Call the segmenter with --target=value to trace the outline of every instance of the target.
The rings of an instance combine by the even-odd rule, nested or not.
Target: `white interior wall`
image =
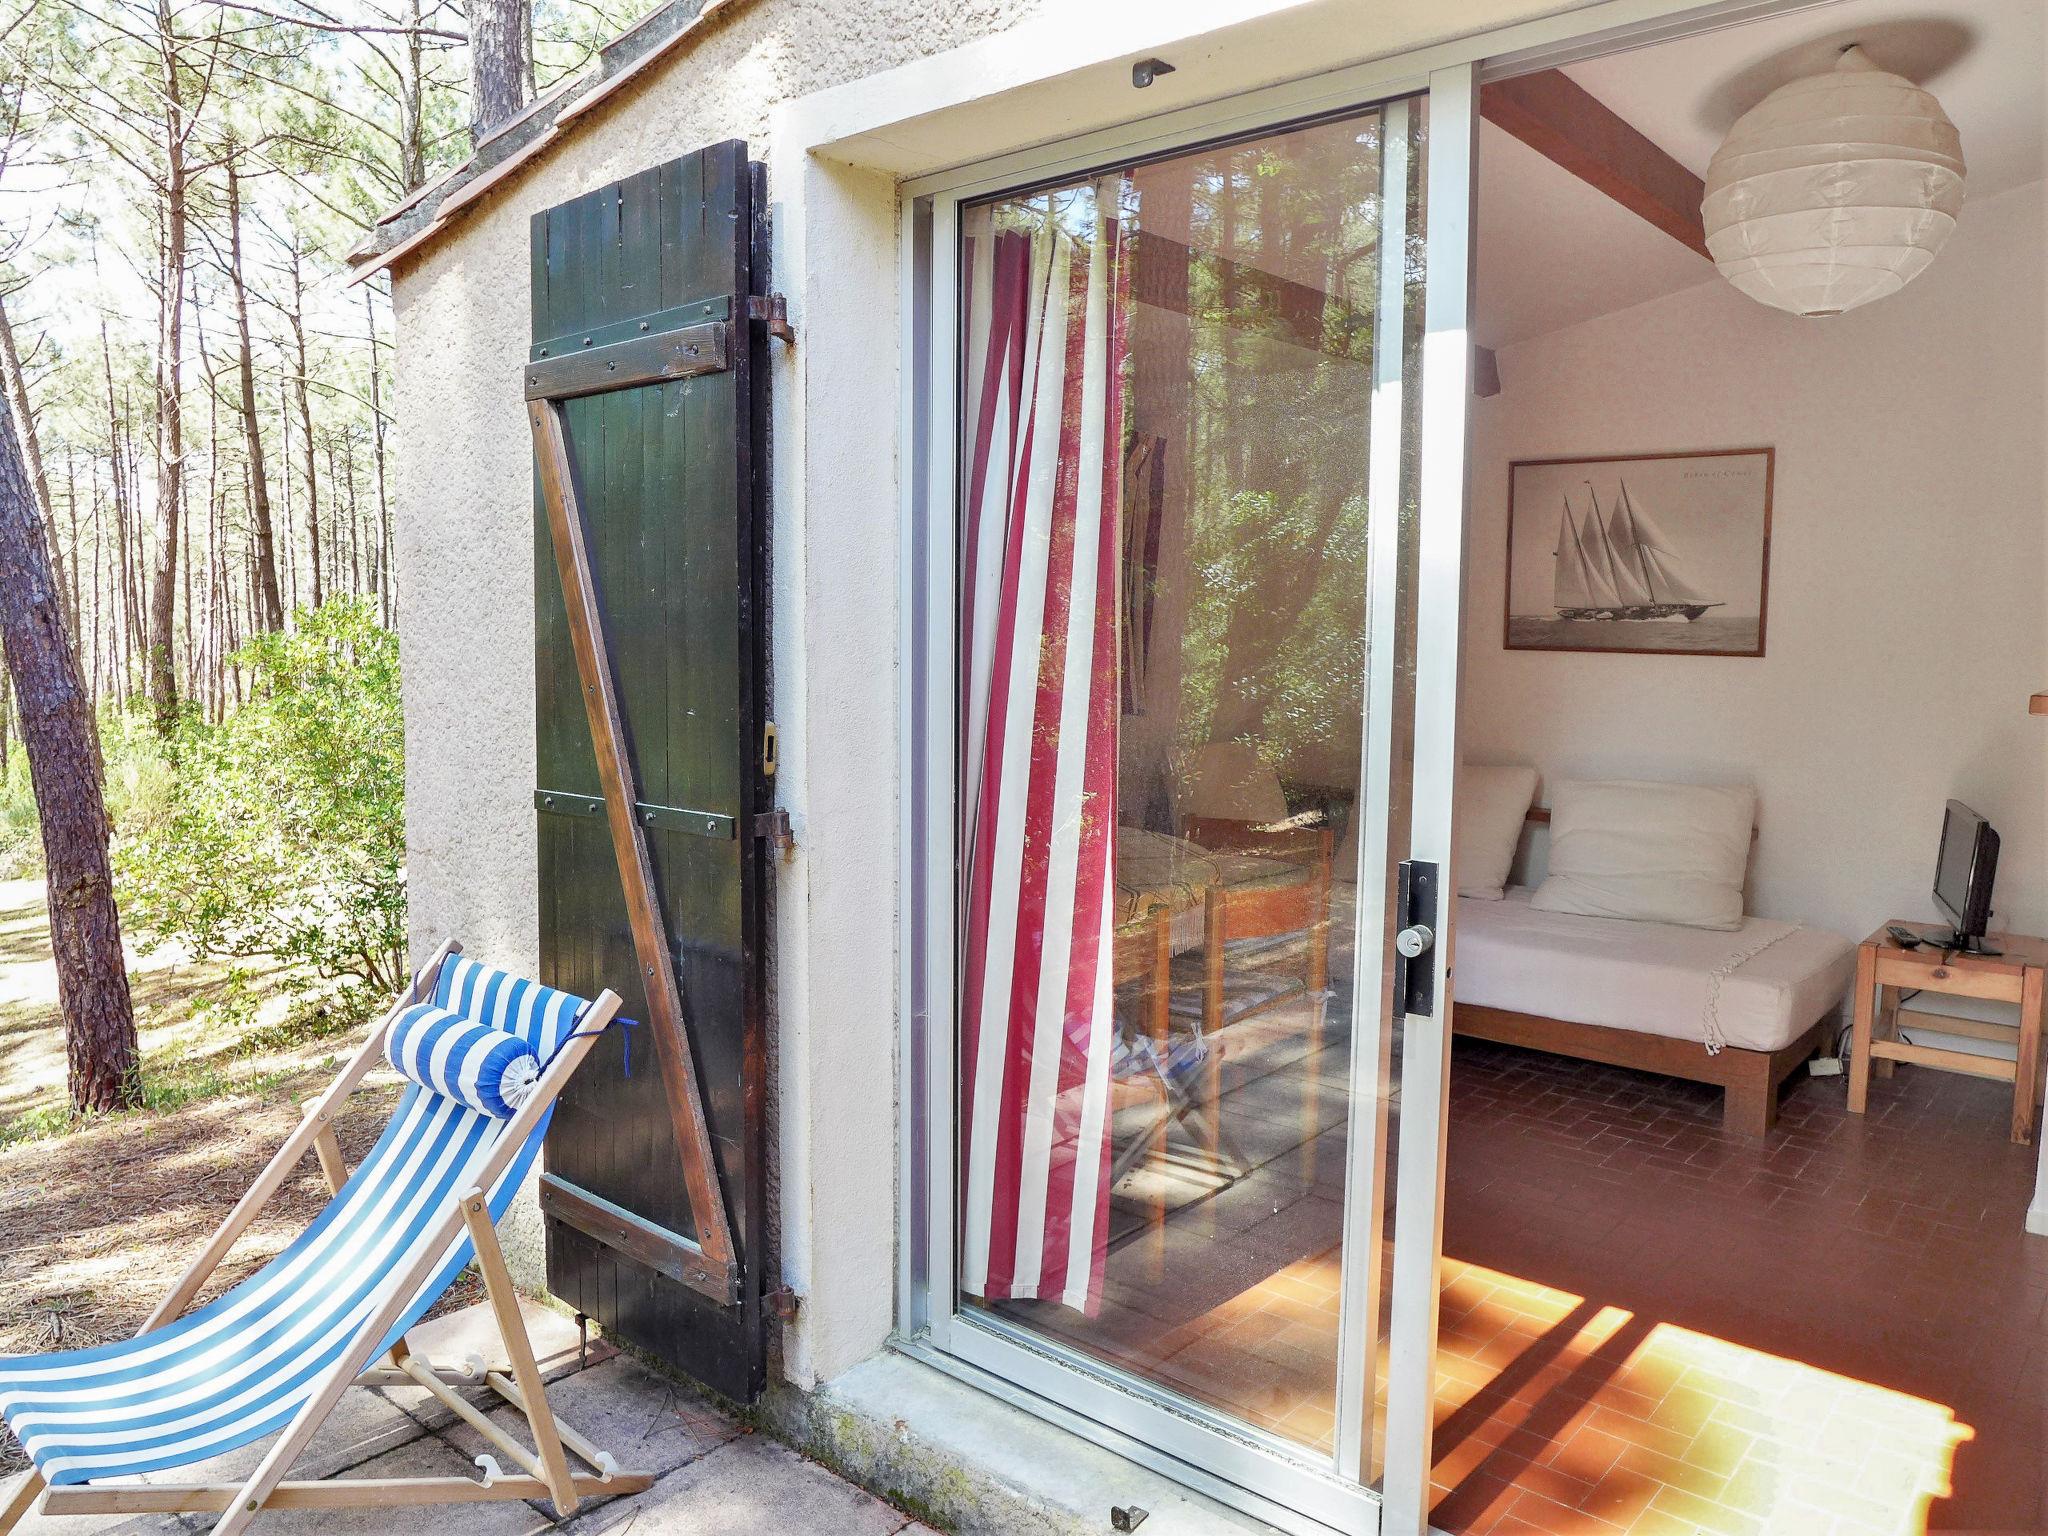
[[[1761,798],[1750,910],[1823,925],[1858,939],[1888,917],[1934,918],[1929,892],[1943,801],[1955,795],[1988,816],[2004,837],[1994,922],[2033,934],[2048,932],[2048,721],[2027,716],[2027,696],[2048,686],[2048,438],[2045,189],[2037,182],[1969,205],[1951,242],[1927,273],[1899,295],[1831,320],[1804,321],[1753,303],[1704,269],[1700,285],[1502,349],[1502,394],[1472,403],[1473,463],[1462,741],[1468,761],[1533,763],[1546,779],[1593,776],[1754,783]],[[1505,651],[1502,640],[1508,462],[1520,458],[1761,445],[1777,447],[1766,657],[1755,659]]]

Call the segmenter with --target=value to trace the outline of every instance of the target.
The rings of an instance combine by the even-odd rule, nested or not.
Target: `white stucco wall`
[[[408,733],[408,823],[415,950],[453,933],[474,953],[517,968],[537,964],[531,481],[528,430],[516,379],[528,346],[528,220],[536,210],[711,142],[738,136],[769,163],[777,287],[787,294],[800,343],[774,354],[772,482],[773,708],[784,750],[776,798],[792,815],[800,852],[776,873],[775,1021],[780,1277],[806,1300],[784,1339],[784,1372],[801,1386],[833,1376],[879,1348],[892,1326],[895,1265],[899,743],[897,172],[905,175],[1053,140],[1477,30],[1583,8],[1589,0],[1023,0],[747,0],[614,98],[393,273],[398,339],[396,518]],[[1129,62],[1157,51],[1180,67],[1141,97],[1130,89]],[[1683,0],[1614,0],[1625,11],[1677,7]]]
[[[397,563],[404,601],[405,699],[409,740],[407,795],[413,940],[416,951],[457,933],[471,950],[525,966],[537,961],[535,826],[531,802],[534,727],[531,461],[523,402],[515,384],[528,347],[528,221],[532,214],[589,189],[723,138],[745,137],[757,159],[766,155],[768,115],[784,100],[993,32],[1034,8],[1038,0],[885,0],[856,7],[820,0],[753,0],[712,25],[685,51],[686,65],[659,69],[604,108],[602,125],[575,133],[395,275],[392,292],[400,347],[396,393]],[[777,549],[778,578],[800,552]]]
[[[518,377],[528,349],[528,221],[534,211],[708,143],[739,136],[765,158],[768,117],[779,102],[1001,29],[1037,0],[892,0],[856,7],[802,0],[751,0],[606,109],[602,125],[577,132],[395,276],[394,299],[399,341],[396,535],[408,733],[407,805],[414,951],[455,934],[471,953],[523,970],[538,964],[531,459]],[[840,1303],[808,1307],[784,1340],[785,1371],[804,1384],[871,1354],[891,1327],[893,1256],[893,904],[872,871],[895,871],[894,415],[871,407],[894,399],[894,183],[798,158],[786,175],[806,179],[858,302],[844,304],[783,278],[801,204],[772,176],[779,286],[791,292],[796,319],[870,334],[870,367],[851,377],[776,357],[774,433],[778,466],[803,453],[805,391],[866,403],[855,434],[819,466],[834,515],[806,529],[800,486],[778,485],[772,537],[773,711],[783,732],[777,800],[792,811],[802,852],[777,875],[778,1070],[783,1078],[834,1083],[830,1095],[784,1097],[778,1119],[783,1279],[809,1297],[818,1264],[847,1277]],[[827,1121],[882,1117],[880,1154],[842,1164],[821,1234],[811,1161],[811,1113]],[[803,1026],[819,1001],[872,1027],[813,1032]],[[512,1225],[530,1277],[540,1274],[531,1213]],[[849,745],[814,773],[807,743],[815,734]],[[863,260],[891,301],[878,309],[851,279]],[[812,951],[810,911],[822,901],[858,919],[819,927]],[[808,828],[823,820],[845,853],[822,859]],[[887,645],[853,630],[861,615],[881,622]]]

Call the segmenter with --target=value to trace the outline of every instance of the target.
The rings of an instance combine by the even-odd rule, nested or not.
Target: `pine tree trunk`
[[[165,45],[165,81],[172,126],[163,212],[165,222],[161,275],[162,292],[157,373],[157,434],[155,540],[149,592],[148,639],[144,662],[152,713],[158,733],[168,735],[175,726],[178,708],[178,686],[173,655],[183,492],[184,453],[181,384],[186,242],[186,187],[179,136],[178,74],[167,39]],[[160,25],[167,38],[170,26],[164,0],[159,0]]]
[[[188,235],[188,176],[185,147],[188,125],[180,60],[170,0],[156,0],[156,26],[164,115],[165,175],[161,190],[163,226],[157,378],[156,541],[149,596],[149,644],[144,659],[154,723],[160,734],[169,735],[176,722],[179,697],[173,650],[183,500],[182,346]]]
[[[240,396],[246,452],[249,463],[249,503],[258,587],[258,609],[265,629],[283,630],[285,614],[280,587],[260,421],[258,414],[246,285],[243,274],[239,185],[236,163],[230,158],[227,169],[230,252],[229,274],[234,295],[239,345]]]
[[[0,297],[0,376],[4,376],[6,396],[17,423],[27,477],[49,539],[58,600],[75,656],[78,634],[75,600],[71,597],[60,546],[50,490],[25,379],[11,323],[5,309],[4,297]]]
[[[69,540],[68,559],[70,590],[70,636],[74,651],[74,659],[83,665],[84,633],[85,618],[81,603],[80,583],[81,573],[79,521],[74,456],[68,445],[65,454],[65,473]]]
[[[427,61],[421,29],[425,23],[421,0],[408,0],[408,30],[404,38],[404,64],[398,75],[400,130],[398,137],[399,173],[403,191],[409,193],[425,181],[427,161],[425,107]]]
[[[357,494],[356,467],[353,454],[354,434],[348,434],[342,440],[342,476],[340,482],[346,496],[344,525],[347,535],[349,588],[352,596],[361,594],[363,590],[359,509]],[[330,477],[334,466],[334,449],[329,447]]]
[[[364,292],[370,355],[370,398],[377,508],[377,523],[374,560],[375,588],[380,604],[382,622],[388,628],[393,624],[392,575],[392,531],[387,490],[385,419],[381,403],[379,346],[373,297],[367,285]]]
[[[307,378],[308,357],[303,318],[303,297],[299,252],[295,247],[292,252],[292,279],[293,303],[288,315],[293,335],[296,357],[293,393],[299,414],[305,480],[311,605],[317,609],[323,601],[322,538],[319,510],[316,448],[314,443]]]
[[[91,474],[93,499],[91,517],[93,552],[92,586],[95,620],[92,630],[93,645],[92,668],[96,691],[95,704],[109,693],[106,674],[107,658],[111,648],[111,640],[107,632],[109,606],[103,593],[102,570],[105,538],[102,522],[102,505],[96,465]]]
[[[139,1100],[138,1047],[108,856],[109,823],[94,760],[92,722],[63,624],[44,532],[33,498],[10,411],[0,414],[0,640],[13,686],[39,814],[46,863],[48,914],[66,1032],[70,1102],[81,1111],[129,1107]]]
[[[287,607],[294,612],[300,606],[301,586],[299,575],[298,546],[293,510],[293,478],[290,472],[292,433],[288,391],[280,377],[278,393],[278,404],[281,439],[281,458],[286,467],[281,477],[284,498],[283,513],[284,548],[282,574],[287,595]]]
[[[108,659],[116,704],[124,708],[127,695],[126,612],[127,526],[120,418],[114,386],[107,322],[101,319],[102,356],[107,395],[108,442],[115,549],[118,557],[109,559],[111,653]]]
[[[195,691],[197,661],[195,654],[199,629],[199,618],[193,602],[192,568],[194,540],[193,535],[194,523],[181,486],[180,507],[180,522],[183,533],[180,541],[179,576],[185,620],[185,640],[182,667],[182,695],[189,700]],[[174,675],[178,670],[176,646],[172,649]]]
[[[55,594],[67,639],[66,653],[76,671],[79,625],[75,598],[67,589],[52,502],[27,388],[4,299],[0,299],[0,372],[4,372],[7,402],[18,425],[18,440],[27,479],[44,532],[53,567]],[[93,761],[97,772],[99,757],[95,730]],[[83,688],[81,673],[74,679]]]
[[[533,95],[532,0],[470,0],[472,128],[472,143],[480,143],[521,113]]]

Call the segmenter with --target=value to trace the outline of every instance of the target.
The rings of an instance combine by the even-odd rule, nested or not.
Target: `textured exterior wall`
[[[533,213],[598,185],[723,138],[744,137],[765,158],[769,115],[778,102],[1000,30],[1034,7],[1037,0],[885,0],[853,7],[828,0],[755,0],[712,24],[673,62],[615,100],[396,276],[394,298],[398,331],[396,532],[409,740],[407,786],[412,935],[416,953],[454,933],[475,953],[525,968],[537,962],[537,901],[533,789],[532,501],[528,430],[516,378],[528,346],[528,220]]]
[[[397,544],[408,734],[407,806],[414,952],[455,934],[476,956],[526,971],[538,965],[538,900],[534,812],[533,523],[529,433],[517,379],[528,349],[528,218],[539,209],[708,143],[742,136],[757,159],[772,157],[767,123],[778,102],[1002,30],[1037,0],[894,0],[858,7],[794,0],[751,0],[688,41],[676,60],[650,72],[395,276],[398,339]],[[771,1161],[783,1174],[770,1214],[780,1236],[779,1277],[816,1302],[782,1340],[786,1373],[805,1384],[871,1353],[890,1328],[893,1266],[894,905],[873,887],[874,870],[895,871],[894,731],[893,663],[834,616],[831,590],[814,599],[804,583],[859,575],[840,606],[887,593],[882,632],[894,637],[894,421],[871,412],[896,386],[824,372],[818,385],[779,347],[774,363],[773,711],[785,734],[777,801],[791,809],[804,852],[776,875],[776,1081],[800,1087],[773,1095]],[[862,261],[864,280],[894,298],[894,187],[886,180],[796,157],[771,166],[777,285],[789,293],[798,325],[806,324],[801,264],[787,253],[809,179],[831,234],[825,262]],[[783,461],[803,445],[805,388],[835,387],[866,403],[856,440],[838,453],[862,461],[817,550],[804,526],[802,485],[784,482]],[[507,1220],[504,1239],[523,1282],[539,1285],[544,1274],[540,1221],[529,1200]],[[811,689],[820,695],[824,738],[865,742],[864,760],[840,752],[811,791],[805,727]],[[831,323],[863,330],[867,359],[891,355],[894,307],[841,309]],[[811,909],[834,892],[863,922],[819,925],[823,952],[812,952]],[[828,823],[848,844],[809,838],[807,813],[820,795],[836,809]],[[860,1187],[818,1193],[813,1168],[832,1163]],[[865,1021],[864,1031],[806,1027],[812,1008]],[[842,978],[812,995],[813,971]],[[836,1091],[814,1097],[802,1089],[829,1080]]]

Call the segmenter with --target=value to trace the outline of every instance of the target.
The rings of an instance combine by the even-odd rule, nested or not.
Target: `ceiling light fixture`
[[[1897,292],[1930,264],[1953,230],[1964,196],[1965,169],[1958,132],[1933,95],[1900,76],[1884,71],[1852,44],[1831,71],[1779,87],[1737,121],[1708,166],[1702,210],[1708,247],[1721,273],[1742,292],[1767,305],[1801,316],[1831,316]]]

